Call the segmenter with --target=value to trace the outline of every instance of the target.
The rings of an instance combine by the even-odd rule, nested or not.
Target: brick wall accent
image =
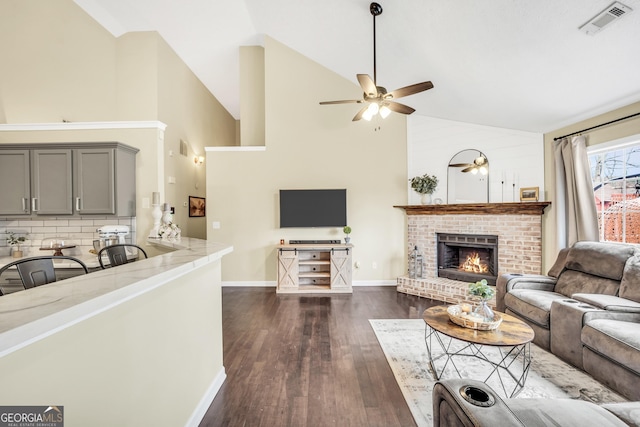
[[[405,276],[398,278],[397,288],[398,292],[421,296],[451,303],[469,302],[466,293],[468,283],[437,277],[436,233],[486,234],[498,236],[498,276],[505,273],[541,274],[542,258],[542,215],[513,214],[509,215],[468,215],[447,214],[443,215],[407,215],[407,240],[409,253],[416,244],[424,258],[424,277],[420,279],[410,279]]]

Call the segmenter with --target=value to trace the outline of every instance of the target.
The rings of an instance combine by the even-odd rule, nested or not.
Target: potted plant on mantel
[[[19,258],[23,256],[23,252],[21,249],[21,245],[25,243],[28,239],[25,234],[24,236],[18,236],[13,232],[8,232],[9,235],[6,240],[8,245],[15,248],[12,251],[12,256],[15,258]]]
[[[422,196],[421,201],[422,204],[431,204],[431,196],[435,191],[437,187],[438,182],[438,178],[434,175],[426,174],[422,176],[417,176],[410,179],[411,188]]]

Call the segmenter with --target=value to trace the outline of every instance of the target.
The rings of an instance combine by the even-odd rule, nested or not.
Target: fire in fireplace
[[[492,235],[437,233],[437,260],[438,276],[456,280],[472,282],[485,278],[489,284],[495,285],[498,271],[498,236]]]

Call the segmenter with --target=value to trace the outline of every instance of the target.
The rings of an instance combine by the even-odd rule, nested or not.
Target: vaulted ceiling
[[[640,100],[640,0],[622,0],[623,4],[633,9],[594,35],[586,35],[578,28],[613,3],[608,0],[456,0],[378,0],[384,10],[376,19],[377,41],[377,81],[389,90],[430,79],[435,87],[429,91],[403,98],[402,102],[416,109],[415,114],[526,131],[546,132]],[[160,0],[74,0],[115,36],[132,31],[158,31],[162,36],[233,116],[239,119],[239,46],[260,44],[265,34],[357,84],[356,73],[373,74],[373,21],[368,0],[196,0],[182,1]],[[359,105],[326,106],[344,109],[347,121],[358,111]],[[336,94],[332,93],[317,101],[336,99]]]

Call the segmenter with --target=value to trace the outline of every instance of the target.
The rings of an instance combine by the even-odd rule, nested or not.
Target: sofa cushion
[[[554,291],[569,297],[576,293],[604,294],[611,295],[617,295],[620,283],[618,280],[596,276],[582,272],[567,269],[559,277],[555,287]]]
[[[596,319],[588,321],[581,331],[581,339],[583,344],[593,351],[613,361],[640,376],[640,330],[640,323],[606,319]]]
[[[640,303],[640,258],[636,255],[628,259],[626,263],[622,279],[620,284],[619,295],[620,297]]]
[[[594,276],[598,276],[620,281],[623,276],[623,271],[628,258],[634,255],[635,251],[635,247],[628,244],[608,242],[576,242],[572,247],[567,256],[565,267],[570,270],[583,272]]]
[[[558,278],[564,269],[566,262],[567,256],[571,248],[564,248],[559,251],[558,256],[554,264],[548,272],[548,276]]]
[[[640,303],[627,299],[611,295],[595,294],[588,294],[578,293],[572,295],[572,298],[576,300],[593,306],[602,309],[614,312],[633,313],[640,313]]]
[[[520,317],[547,329],[550,327],[550,315],[551,305],[554,300],[563,299],[567,297],[558,293],[538,290],[520,289],[514,289],[505,296],[505,304],[508,309],[516,314]]]
[[[593,403],[579,400],[565,399],[523,398],[507,399],[505,402],[522,423],[527,426],[596,426],[600,427],[611,426],[628,426],[622,421],[610,412]],[[495,425],[500,425],[497,419]]]

